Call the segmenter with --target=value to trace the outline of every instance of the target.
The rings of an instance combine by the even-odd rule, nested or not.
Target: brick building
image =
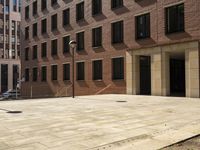
[[[22,8],[22,39],[23,41],[21,54],[22,58],[22,72],[26,79],[22,87],[22,95],[27,97],[62,96],[71,96],[71,81],[72,77],[71,64],[71,51],[68,44],[71,39],[78,41],[75,53],[75,83],[76,95],[112,93],[143,94],[156,95],[177,95],[193,97],[199,97],[199,47],[200,31],[199,26],[200,2],[197,0],[136,0],[58,0],[24,0]]]
[[[0,3],[0,54],[0,93],[2,93],[8,90],[9,89],[15,89],[17,85],[17,80],[19,79],[20,73],[20,62],[19,58],[20,46],[20,23],[21,19],[20,14],[20,9],[21,5],[19,0],[1,0]]]

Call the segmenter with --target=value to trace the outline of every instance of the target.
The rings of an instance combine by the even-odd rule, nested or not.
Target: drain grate
[[[7,113],[16,114],[22,113],[22,111],[7,111]]]
[[[124,103],[128,101],[126,101],[120,100],[122,101],[117,101],[115,102]]]

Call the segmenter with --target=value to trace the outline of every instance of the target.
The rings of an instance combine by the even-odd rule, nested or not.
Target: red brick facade
[[[134,49],[138,49],[142,47],[149,47],[164,44],[174,43],[198,39],[200,39],[200,1],[196,0],[187,0],[183,1],[177,0],[124,0],[123,2],[124,6],[113,10],[111,8],[111,0],[102,0],[102,14],[97,16],[92,16],[91,0],[85,0],[84,5],[85,19],[80,22],[76,22],[76,4],[80,2],[79,0],[68,1],[58,0],[58,6],[53,8],[50,3],[50,1],[48,1],[47,11],[43,12],[41,10],[41,0],[38,0],[38,15],[34,17],[32,15],[32,4],[34,0],[23,0],[22,13],[22,39],[23,41],[21,54],[22,56],[22,76],[24,73],[25,68],[30,68],[31,72],[33,67],[37,66],[40,73],[40,69],[42,65],[47,65],[47,82],[41,82],[40,76],[39,72],[37,82],[33,82],[30,74],[30,81],[22,84],[22,95],[29,97],[31,94],[31,87],[33,97],[56,96],[71,96],[71,82],[67,82],[63,81],[63,71],[62,64],[67,63],[71,63],[71,55],[63,55],[62,48],[62,37],[69,34],[71,39],[76,39],[76,32],[85,31],[85,50],[81,52],[75,52],[75,61],[85,61],[85,81],[76,81],[75,83],[76,95],[98,94],[111,93],[126,93],[126,79],[122,80],[112,80],[112,66],[111,59],[117,57],[125,57],[126,50]],[[165,7],[178,4],[176,3],[184,3],[185,13],[185,32],[167,35],[165,33]],[[143,40],[135,40],[135,16],[146,13],[150,13],[150,24],[151,28],[150,33],[150,38]],[[124,27],[124,44],[111,44],[111,23],[123,20]],[[103,81],[92,81],[92,60],[96,59],[103,59]],[[102,48],[94,49],[92,47],[92,28],[98,27],[102,25]],[[67,8],[70,8],[70,26],[66,28],[63,27],[62,22],[62,11]],[[58,56],[53,58],[51,55],[51,39],[58,39]],[[54,13],[58,15],[58,32],[51,32],[51,17]],[[58,81],[51,81],[51,64],[58,64]],[[47,17],[47,24],[48,28],[47,31],[48,35],[44,36],[41,33],[41,20]],[[47,59],[41,59],[41,43],[47,42]],[[32,24],[36,22],[38,23],[38,37],[34,39],[32,37]],[[38,60],[32,60],[32,45],[38,45]],[[29,26],[30,36],[30,40],[24,40],[24,28]],[[25,20],[25,7],[30,5],[30,20]],[[29,61],[24,61],[25,55],[24,50],[26,47],[30,47]]]

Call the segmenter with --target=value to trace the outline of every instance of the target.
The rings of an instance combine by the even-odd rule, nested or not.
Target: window
[[[92,31],[92,46],[94,47],[98,47],[102,46],[102,27],[97,27],[99,28],[94,28]]]
[[[56,4],[57,4],[57,0],[51,0],[51,4],[52,6]]]
[[[37,59],[37,45],[33,46],[33,57],[32,55],[33,60],[36,59]]]
[[[43,19],[41,22],[41,30],[42,34],[45,34],[47,31],[47,19]]]
[[[47,79],[47,67],[46,66],[42,66],[41,71],[41,81],[46,81]]]
[[[92,0],[92,15],[96,15],[102,13],[102,0]]]
[[[124,58],[120,57],[122,58],[113,58],[112,61],[112,79],[115,80],[124,79]]]
[[[64,10],[63,11],[63,26],[69,25],[70,23],[70,9],[69,8]]]
[[[33,67],[32,74],[33,74],[32,79],[33,77],[32,81],[35,82],[37,81],[38,71],[37,67],[35,67],[34,69]]]
[[[34,1],[32,7],[33,5],[32,10],[33,17],[35,15],[37,15],[37,1]]]
[[[29,19],[29,6],[26,6],[25,9],[25,19]]]
[[[57,55],[57,39],[53,40],[51,42],[51,55]]]
[[[25,71],[25,80],[26,82],[29,81],[29,68],[26,68]]]
[[[25,30],[25,38],[26,40],[29,39],[29,27],[26,27]]]
[[[46,43],[42,43],[41,46],[41,57],[43,58],[47,56],[47,43],[45,42]]]
[[[37,23],[34,23],[33,26],[33,37],[36,37],[37,35]]]
[[[52,16],[51,19],[51,27],[52,31],[57,29],[57,14],[56,14]]]
[[[25,48],[25,59],[26,61],[29,60],[29,48]]]
[[[41,9],[42,11],[46,9],[47,7],[47,0],[41,0]]]
[[[70,80],[70,64],[63,64],[63,80]]]
[[[166,33],[169,33],[180,32],[184,31],[184,4],[178,4],[180,5],[171,6],[173,7],[166,8]]]
[[[112,23],[112,42],[113,44],[118,43],[122,43],[123,41],[123,21],[118,21],[120,22]]]
[[[84,62],[78,62],[76,66],[77,66],[77,80],[84,80],[85,78],[84,66]]]
[[[84,19],[84,2],[82,2],[76,5],[76,20],[78,21]]]
[[[102,80],[102,60],[95,60],[97,61],[93,61],[93,80]]]
[[[63,37],[63,53],[68,53],[70,50],[69,41],[70,43],[70,36],[67,36]]]
[[[136,39],[138,39],[149,38],[150,36],[150,14],[148,13],[149,14],[139,15],[141,16],[136,16],[136,25],[135,23],[136,31]]]
[[[51,68],[51,74],[52,80],[57,80],[57,65],[52,65]]]
[[[124,6],[123,5],[123,0],[111,0],[111,7],[112,9],[116,8]]]
[[[77,47],[77,51],[81,51],[84,50],[84,32],[80,32],[76,34]]]

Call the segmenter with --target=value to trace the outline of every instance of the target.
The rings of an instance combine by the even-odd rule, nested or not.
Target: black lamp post
[[[72,40],[69,42],[69,44],[72,50],[72,96],[74,99],[75,95],[75,88],[74,81],[75,83],[74,70],[74,66],[75,68],[74,63],[74,53],[76,45],[77,44],[76,41]]]

